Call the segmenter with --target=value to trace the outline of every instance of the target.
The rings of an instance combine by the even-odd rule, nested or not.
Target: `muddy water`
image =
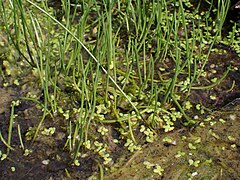
[[[240,101],[238,101],[234,107],[224,107],[226,108],[213,113],[214,119],[208,122],[205,122],[196,128],[190,131],[186,129],[182,129],[166,135],[159,135],[159,140],[155,143],[146,145],[142,150],[137,152],[116,172],[106,177],[106,179],[186,179],[190,178],[195,179],[240,179],[240,152],[239,154],[240,148]],[[161,176],[153,171],[156,165],[160,165],[164,170]],[[163,142],[163,138],[167,136],[172,139],[174,143],[170,143],[168,144]],[[143,163],[147,161],[154,164],[151,168],[147,169],[145,164]]]
[[[240,102],[239,97],[240,91],[239,74],[238,70],[231,70],[225,79],[217,86],[210,89],[191,91],[190,101],[194,104],[200,103],[214,111],[209,114],[213,119],[209,121],[204,121],[199,118],[199,126],[191,129],[187,128],[182,128],[169,133],[159,133],[158,139],[154,143],[143,145],[142,149],[133,153],[128,152],[125,147],[120,146],[111,152],[112,156],[116,157],[115,164],[116,170],[113,172],[105,171],[106,179],[185,179],[189,178],[196,179],[239,179],[240,155],[240,131]],[[27,139],[25,135],[29,132],[29,127],[36,127],[42,117],[42,111],[29,101],[22,101],[21,105],[15,109],[15,114],[19,115],[14,121],[11,145],[15,148],[15,151],[11,151],[7,159],[0,161],[0,179],[78,179],[99,178],[99,169],[96,160],[98,158],[95,153],[89,152],[87,156],[80,159],[80,166],[72,166],[69,151],[63,148],[68,134],[65,123],[63,118],[59,117],[55,118],[47,117],[42,126],[42,128],[56,127],[56,133],[51,136],[40,134],[34,143]],[[26,83],[30,82],[25,88],[13,86],[6,87],[0,86],[0,130],[5,140],[7,140],[11,106],[11,101],[19,99],[22,96],[26,96],[26,92],[31,92],[41,99],[42,94],[37,86],[35,87],[31,83],[34,81],[25,77]],[[220,56],[212,54],[206,66],[206,72],[211,64],[215,64],[217,72],[214,76],[220,78],[229,65],[239,68],[239,59],[234,52],[228,51]],[[21,133],[25,149],[20,148],[19,138],[17,128],[18,124],[21,128]],[[4,154],[6,151],[6,147],[0,140],[0,149]],[[209,74],[202,82],[209,82],[213,75]],[[165,137],[171,138],[173,142],[162,142]],[[212,95],[216,96],[217,100],[212,100],[208,97]],[[160,165],[163,171],[157,173],[156,170]],[[26,149],[32,151],[26,156]],[[147,167],[146,163],[150,163],[151,167]],[[232,87],[233,82],[237,83]],[[195,113],[187,112],[191,115]],[[0,84],[4,84],[1,80]],[[27,87],[31,88],[26,90]]]
[[[15,108],[14,112],[17,116],[14,120],[11,141],[11,146],[15,149],[9,152],[8,158],[3,158],[2,154],[7,153],[7,148],[1,140],[0,143],[0,179],[40,179],[44,180],[53,179],[87,179],[87,177],[91,176],[93,172],[97,171],[97,166],[93,155],[81,159],[81,167],[72,166],[69,151],[63,148],[67,138],[68,133],[63,119],[59,118],[53,119],[47,116],[43,124],[38,137],[37,137],[35,142],[31,141],[35,129],[42,117],[42,113],[41,108],[35,106],[34,102],[21,100],[21,104]],[[8,87],[0,87],[0,130],[3,137],[7,142],[8,137],[10,116],[11,112],[11,102],[20,98],[21,97],[26,96],[26,89],[15,86]],[[52,135],[45,135],[41,133],[44,128],[49,128],[51,127],[56,127],[56,132]],[[18,126],[20,127],[21,135],[23,142],[24,148],[21,146],[19,138]],[[33,93],[38,91],[31,86],[27,86],[32,88],[27,89]],[[41,96],[38,92],[39,99],[41,99]],[[0,84],[4,84],[1,80]],[[33,131],[29,130],[33,127]]]
[[[160,133],[158,140],[153,143],[144,145],[141,150],[137,151],[133,154],[126,151],[119,156],[114,166],[118,167],[113,173],[106,172],[105,179],[185,179],[189,178],[196,179],[239,179],[240,175],[239,167],[240,167],[240,106],[240,100],[236,99],[219,110],[212,113],[212,120],[208,121],[202,121],[201,125],[191,129],[184,128],[168,133]],[[32,143],[24,138],[25,151],[27,148],[32,151],[29,155],[24,155],[24,150],[20,148],[19,139],[16,124],[21,125],[22,136],[24,137],[30,126],[34,126],[41,118],[41,111],[33,107],[28,107],[27,109],[17,112],[18,116],[13,129],[12,143],[16,151],[11,151],[8,158],[0,162],[0,179],[87,179],[91,177],[99,178],[98,174],[99,170],[93,154],[81,159],[81,167],[71,166],[71,159],[68,152],[63,149],[64,144],[66,140],[66,129],[61,128],[61,119],[55,120],[47,119],[43,127],[58,127],[54,136],[46,136],[42,135],[37,138],[36,142]],[[6,98],[1,98],[1,131],[5,139],[7,139],[10,101],[14,99],[14,89],[10,88],[1,88],[1,95]],[[0,141],[0,150],[5,153],[6,147]],[[164,170],[159,173],[153,171],[159,166]],[[162,142],[165,137],[171,138],[172,142]],[[146,162],[153,164],[148,168]],[[11,170],[14,166],[15,171]],[[115,153],[119,154],[119,150]]]

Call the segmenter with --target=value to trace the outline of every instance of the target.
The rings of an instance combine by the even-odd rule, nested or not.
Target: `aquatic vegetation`
[[[218,122],[211,113],[215,110],[215,105],[224,104],[220,96],[222,92],[232,92],[237,91],[238,85],[235,73],[239,72],[236,61],[220,62],[219,56],[225,56],[230,52],[229,47],[240,57],[240,32],[237,22],[232,22],[232,29],[226,34],[222,31],[230,5],[230,1],[222,1],[203,10],[199,7],[202,5],[188,0],[180,1],[98,1],[92,0],[75,4],[68,1],[61,2],[58,8],[45,1],[7,1],[1,0],[0,8],[2,17],[0,24],[2,31],[0,35],[0,46],[5,48],[0,51],[2,83],[4,88],[16,88],[19,92],[17,100],[11,101],[11,112],[3,111],[9,118],[7,134],[0,129],[0,138],[7,150],[7,156],[19,145],[25,156],[32,155],[38,146],[29,147],[29,143],[39,142],[53,148],[57,142],[63,152],[68,151],[68,158],[65,154],[54,157],[50,147],[45,153],[50,157],[41,159],[41,163],[45,166],[50,166],[53,161],[66,161],[73,166],[83,167],[84,162],[94,162],[99,169],[101,178],[104,171],[108,171],[113,167],[117,169],[124,151],[129,152],[136,156],[144,149],[144,144],[153,143],[159,140],[159,137],[164,136],[161,142],[167,146],[178,146],[178,141],[168,135],[182,128],[193,129],[197,127],[215,126]],[[151,163],[147,160],[142,163],[157,176],[162,176],[167,166],[157,162]],[[198,146],[202,140],[199,136],[191,139],[183,136],[182,140],[188,139],[186,146],[188,150],[199,151]],[[196,168],[205,162],[191,158],[187,163],[192,167]],[[187,156],[184,150],[179,150],[172,156],[177,159]],[[209,134],[216,139],[220,139],[220,135],[209,129]],[[0,153],[1,160],[7,159],[4,154]],[[16,133],[19,140],[13,142]],[[26,119],[31,121],[21,121],[20,117]],[[227,138],[232,142],[234,137]],[[198,176],[193,173],[188,176]],[[227,120],[219,119],[222,123]],[[235,148],[234,141],[231,148]]]

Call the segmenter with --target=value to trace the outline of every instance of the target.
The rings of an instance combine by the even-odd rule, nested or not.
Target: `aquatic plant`
[[[209,115],[200,123],[199,116],[204,115],[208,109],[200,103],[192,103],[189,99],[192,90],[201,90],[215,88],[225,79],[232,67],[227,68],[221,77],[213,77],[206,83],[200,79],[207,77],[208,73],[205,67],[212,52],[217,51],[213,48],[216,43],[222,43],[232,46],[240,55],[239,40],[239,31],[235,22],[232,30],[227,37],[223,37],[222,32],[223,25],[230,5],[230,1],[219,1],[218,7],[210,6],[208,10],[200,12],[199,8],[200,4],[195,8],[190,1],[139,1],[96,1],[92,0],[73,5],[70,1],[62,1],[62,16],[56,18],[56,9],[49,7],[47,2],[43,1],[39,2],[10,0],[6,2],[1,0],[1,11],[2,17],[1,24],[7,37],[6,44],[12,51],[3,51],[6,57],[2,64],[1,73],[15,80],[9,82],[5,77],[4,86],[14,85],[21,86],[27,83],[31,86],[35,85],[38,90],[32,89],[19,100],[35,102],[36,107],[42,111],[42,117],[33,127],[29,127],[23,136],[20,126],[18,126],[19,142],[26,155],[32,152],[25,147],[22,139],[34,141],[40,136],[52,136],[57,133],[58,128],[51,126],[45,127],[44,123],[50,119],[56,122],[61,121],[67,134],[64,149],[69,151],[72,163],[79,167],[85,151],[91,151],[100,157],[98,162],[100,170],[106,169],[114,163],[112,154],[115,146],[120,145],[133,153],[140,150],[145,142],[152,143],[158,138],[158,133],[174,131],[176,125],[193,126],[198,125],[203,126],[212,119]],[[7,148],[8,154],[13,148],[11,143],[12,125],[15,117],[14,108],[18,105],[13,103],[11,112],[7,142],[1,134],[1,140]],[[145,163],[147,167],[154,167],[153,172],[161,176],[164,170],[159,164],[154,164]],[[173,145],[177,143],[170,138],[164,138],[163,142]],[[189,165],[197,167],[200,162],[189,159]],[[194,151],[197,147],[194,143],[189,143],[188,148]],[[210,100],[217,100],[217,96],[211,95]],[[217,138],[217,134],[211,131],[211,135]],[[185,155],[180,151],[176,157]],[[25,78],[17,79],[21,74]],[[216,70],[212,69],[211,73],[215,74]]]

